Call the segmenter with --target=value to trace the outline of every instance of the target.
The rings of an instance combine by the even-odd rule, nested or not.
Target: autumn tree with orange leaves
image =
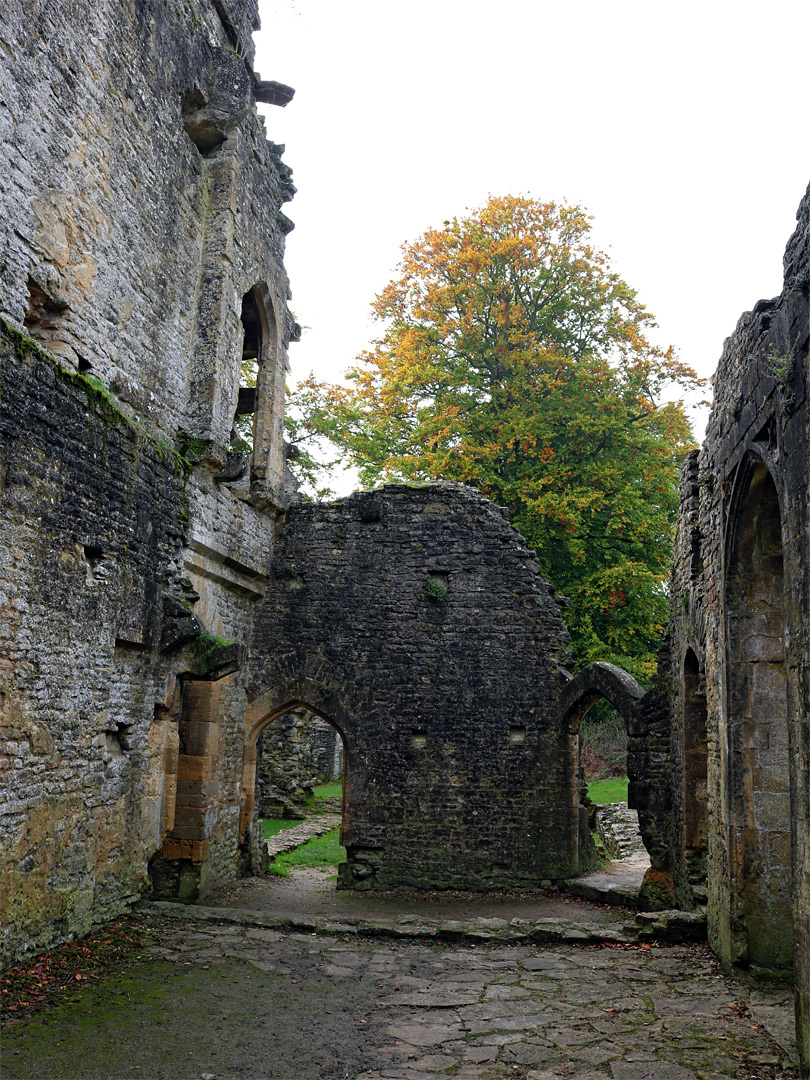
[[[644,679],[654,671],[654,653],[667,613],[666,589],[676,511],[679,464],[694,441],[680,396],[700,383],[672,352],[652,345],[645,334],[654,320],[589,239],[590,219],[581,208],[516,197],[492,197],[483,209],[432,230],[404,248],[397,275],[375,300],[373,310],[382,327],[380,337],[347,374],[350,388],[308,381],[293,394],[292,415],[303,419],[295,435],[328,436],[368,485],[391,479],[460,481],[475,486],[503,507],[537,553],[544,574],[573,601],[566,613],[577,667],[597,659],[611,660]]]

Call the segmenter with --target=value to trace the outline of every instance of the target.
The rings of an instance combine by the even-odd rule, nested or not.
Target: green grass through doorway
[[[270,873],[280,876],[288,877],[291,869],[301,867],[307,867],[326,872],[335,871],[339,863],[346,860],[346,849],[339,844],[339,830],[337,829],[320,837],[314,838],[295,850],[276,856],[270,867]]]
[[[301,819],[273,819],[264,818],[263,822],[264,838],[267,839],[275,835],[284,830],[292,828],[302,823]]]
[[[308,814],[318,814],[326,812],[335,812],[340,808],[335,804],[335,800],[342,800],[342,781],[338,780],[315,787],[311,798],[307,801],[306,808]]]
[[[601,780],[591,781],[588,785],[588,795],[593,802],[599,805],[611,803],[626,802],[628,795],[628,780],[625,776]]]
[[[332,808],[325,805],[325,800],[333,799],[342,797],[342,781],[338,780],[327,784],[320,785],[314,788],[312,797],[308,800],[307,807],[308,813],[322,813]],[[263,818],[264,839],[269,838],[284,830],[300,825],[303,819],[283,819]]]
[[[334,798],[342,796],[342,781],[338,780],[314,788],[314,798]]]

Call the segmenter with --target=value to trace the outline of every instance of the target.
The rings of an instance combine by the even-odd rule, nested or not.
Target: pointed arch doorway
[[[739,959],[757,967],[780,972],[791,968],[793,948],[791,822],[789,762],[789,705],[782,521],[777,488],[766,465],[753,457],[742,466],[729,538],[726,583],[727,786],[730,878],[732,905],[731,922],[740,926]]]

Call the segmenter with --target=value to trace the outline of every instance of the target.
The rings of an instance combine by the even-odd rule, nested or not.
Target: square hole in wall
[[[526,736],[526,728],[522,725],[510,725],[509,730],[509,740],[510,744],[519,744],[525,742]]]
[[[412,747],[420,749],[425,748],[427,744],[427,738],[426,731],[422,729],[416,729],[412,732],[411,739],[411,743]]]

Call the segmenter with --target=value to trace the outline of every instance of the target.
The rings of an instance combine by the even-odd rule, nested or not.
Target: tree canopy
[[[537,554],[544,574],[573,602],[566,614],[577,666],[599,659],[615,661],[642,678],[652,673],[654,651],[667,614],[666,584],[671,554],[680,461],[694,442],[682,401],[672,399],[700,384],[694,372],[645,336],[653,321],[633,290],[612,270],[607,256],[590,244],[590,218],[581,208],[509,196],[491,198],[483,209],[445,223],[404,247],[397,274],[371,305],[382,327],[378,340],[347,373],[348,386],[323,385],[311,378],[293,394],[293,414],[305,419],[307,432],[331,439],[368,485],[389,479],[454,480],[474,485],[507,510]]]

